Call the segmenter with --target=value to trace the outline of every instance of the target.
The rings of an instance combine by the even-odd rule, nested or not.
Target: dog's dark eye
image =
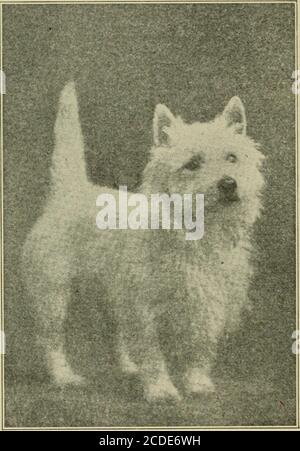
[[[238,160],[237,159],[236,155],[235,155],[231,153],[226,156],[226,160],[232,163],[234,163]]]
[[[192,171],[196,170],[200,168],[203,161],[202,157],[200,155],[196,155],[190,159],[183,167],[183,169],[188,169],[186,170]]]

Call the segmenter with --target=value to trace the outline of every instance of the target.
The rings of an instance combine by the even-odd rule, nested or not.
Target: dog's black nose
[[[224,176],[218,183],[218,188],[225,196],[228,195],[232,195],[235,191],[237,187],[237,185],[236,181],[232,178],[228,176]]]

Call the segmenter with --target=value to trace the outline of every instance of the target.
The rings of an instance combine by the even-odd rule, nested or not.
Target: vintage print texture
[[[293,335],[296,329],[295,174],[295,92],[292,88],[295,65],[295,3],[249,4],[112,4],[2,5],[3,67],[6,78],[3,123],[3,142],[5,369],[5,427],[203,426],[291,426],[296,424],[296,359]]]

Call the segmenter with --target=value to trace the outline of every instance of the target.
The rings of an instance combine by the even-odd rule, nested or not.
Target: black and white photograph
[[[298,2],[54,2],[6,2],[1,4],[2,297],[1,329],[3,429],[132,428],[298,428],[298,358],[300,337],[297,280],[297,102],[300,91],[300,73],[297,69]]]

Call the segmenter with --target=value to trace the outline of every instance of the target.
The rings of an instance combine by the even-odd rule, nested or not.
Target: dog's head
[[[239,97],[233,97],[229,102],[221,115],[216,117],[213,122],[187,124],[179,117],[175,117],[165,105],[157,105],[154,116],[153,130],[154,138],[154,145],[152,149],[152,157],[144,173],[144,181],[150,191],[154,192],[161,191],[170,193],[189,194],[204,193],[206,209],[227,208],[236,209],[246,205],[247,209],[256,208],[255,201],[258,197],[263,185],[263,179],[260,169],[264,157],[253,140],[246,135],[246,119],[244,107]]]

